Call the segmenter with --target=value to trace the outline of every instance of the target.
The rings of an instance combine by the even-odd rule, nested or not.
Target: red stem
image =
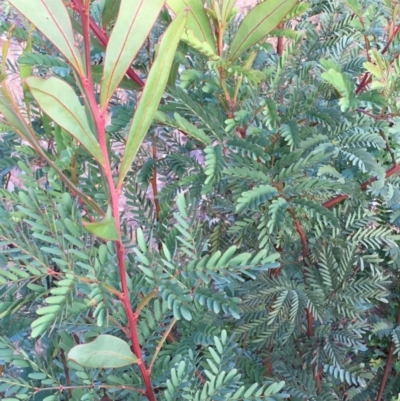
[[[96,99],[93,85],[90,80],[91,75],[91,71],[87,77],[81,77],[82,85],[87,95],[88,99],[95,121],[99,143],[104,159],[103,171],[108,183],[110,194],[112,210],[118,232],[119,239],[115,241],[121,287],[121,291],[119,297],[124,307],[127,316],[131,342],[133,351],[138,360],[138,364],[146,389],[146,395],[149,401],[156,401],[155,395],[152,387],[149,370],[146,367],[143,359],[137,331],[137,326],[139,313],[134,313],[131,305],[127,280],[127,272],[125,262],[125,255],[120,226],[119,204],[120,198],[120,194],[117,190],[114,181],[108,152],[105,128],[105,118],[104,111],[99,109]],[[87,69],[91,70],[90,55],[86,54],[90,51],[90,36],[89,27],[90,25],[89,6],[85,7],[83,5],[82,0],[76,0],[75,3],[82,19],[83,31],[83,37],[86,55],[87,62]]]
[[[308,253],[309,252],[307,239],[303,228],[300,222],[296,217],[294,221],[295,222],[295,226],[296,230],[298,233],[299,234],[302,245],[303,248],[302,253],[303,258],[307,257]]]
[[[300,222],[296,217],[293,210],[291,208],[290,212],[293,218],[295,225],[296,230],[299,235],[302,245],[302,255],[304,259],[308,256],[309,250],[307,238],[304,230]],[[314,328],[313,324],[314,322],[312,314],[308,307],[307,309],[306,307],[307,327],[307,337],[310,338],[314,336]],[[304,275],[305,279],[307,278],[305,272]]]
[[[337,196],[326,202],[322,205],[326,208],[331,208],[340,203],[349,197],[350,196],[346,194],[342,194]],[[390,168],[386,172],[384,177],[388,178],[393,175],[400,171],[400,165],[396,163]],[[363,191],[367,189],[371,184],[377,180],[376,176],[364,182],[360,185],[360,189]]]
[[[382,379],[376,401],[381,401],[383,400],[383,396],[386,385],[392,366],[393,362],[394,352],[396,348],[396,345],[392,340],[387,361]],[[398,307],[397,324],[398,327],[400,324],[400,304]]]
[[[303,259],[307,257],[309,251],[307,238],[303,228],[300,222],[296,217],[295,220],[295,226],[296,230],[299,234],[302,245],[303,251],[302,249],[302,253]],[[310,338],[314,336],[314,325],[313,327],[314,322],[313,317],[309,308],[306,308],[307,326],[307,337]]]

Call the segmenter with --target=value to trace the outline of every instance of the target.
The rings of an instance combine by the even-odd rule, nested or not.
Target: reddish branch
[[[340,203],[349,197],[350,196],[346,194],[342,194],[337,196],[326,202],[322,205],[326,208],[331,208]],[[385,177],[388,178],[393,175],[399,172],[400,172],[400,165],[396,163],[391,167],[391,168],[386,171]],[[371,184],[377,180],[376,176],[364,182],[360,185],[360,189],[363,191],[367,189]]]
[[[72,386],[70,378],[69,371],[65,354],[64,350],[61,347],[60,351],[61,359],[63,366],[66,378],[66,382],[68,387],[70,387]],[[72,397],[72,389],[70,388],[68,389],[69,397],[73,398]]]
[[[93,85],[88,78],[91,76],[91,65],[87,62],[87,77],[80,77],[82,85],[92,112],[97,130],[99,143],[104,159],[104,161],[101,166],[108,184],[111,201],[112,212],[118,232],[118,240],[115,241],[118,264],[121,291],[118,296],[125,310],[128,321],[128,329],[133,351],[138,360],[138,364],[145,386],[146,390],[145,394],[150,401],[156,401],[156,399],[152,385],[149,371],[146,366],[143,357],[138,335],[137,326],[140,311],[134,312],[132,308],[127,281],[127,272],[125,262],[125,252],[122,237],[119,210],[120,194],[115,185],[112,172],[108,151],[105,128],[106,123],[105,118],[105,110],[100,110],[95,94]],[[90,50],[90,36],[89,27],[91,24],[89,13],[89,2],[84,2],[81,0],[75,0],[74,4],[81,18],[83,29],[83,38],[87,61]]]
[[[277,44],[276,49],[278,55],[281,56],[282,56],[283,52],[283,37],[281,36],[279,36],[277,40]],[[277,28],[277,29],[281,29],[284,28],[284,24],[282,23],[280,23]]]
[[[382,379],[376,401],[383,401],[383,396],[387,381],[392,367],[395,349],[396,349],[396,345],[393,340],[390,346],[389,353],[386,364]],[[398,327],[400,324],[400,304],[398,307],[397,324]]]
[[[304,230],[300,222],[295,215],[293,209],[288,210],[292,216],[293,220],[295,224],[295,228],[297,232],[299,235],[302,246],[302,255],[303,259],[304,259],[308,256],[309,250],[307,238]],[[309,308],[306,308],[307,324],[307,337],[310,338],[314,336],[314,325],[313,327],[314,322],[313,317]],[[306,274],[304,274],[305,280],[306,278]]]

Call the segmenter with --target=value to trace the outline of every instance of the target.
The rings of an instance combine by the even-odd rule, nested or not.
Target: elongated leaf
[[[121,0],[106,0],[104,6],[102,14],[102,25],[103,29],[106,29],[111,22],[115,19],[118,12],[120,6]]]
[[[92,343],[77,345],[71,349],[68,354],[68,359],[72,360],[82,366],[90,368],[117,368],[137,363],[138,359],[136,357],[131,351],[129,344],[117,337],[109,335],[100,335]]]
[[[267,0],[257,5],[250,11],[242,22],[233,40],[228,53],[228,58],[232,60],[236,59],[248,49],[259,41],[275,28],[295,5],[298,0]]]
[[[148,35],[166,0],[154,0],[150,1],[142,0],[121,0],[120,11],[109,41],[107,46],[104,65],[103,80],[101,87],[101,104],[103,107],[107,104],[113,93],[126,73],[137,53],[143,44]]]
[[[145,85],[142,96],[135,113],[128,135],[125,152],[120,170],[120,174],[117,185],[121,186],[124,179],[134,159],[149,128],[157,110],[159,103],[167,83],[170,69],[174,59],[175,52],[183,32],[187,16],[187,13],[183,13],[176,18],[170,25],[164,35],[159,48],[159,52],[152,67]]]
[[[223,21],[227,21],[228,18],[236,2],[236,0],[223,0],[221,11],[221,14]]]
[[[167,4],[170,9],[177,15],[178,15],[188,8],[188,16],[186,24],[186,28],[193,31],[196,38],[200,40],[200,42],[207,42],[211,48],[215,53],[215,40],[213,35],[208,17],[204,9],[202,0],[167,0]]]
[[[68,60],[81,76],[85,76],[82,58],[77,46],[74,36],[70,18],[67,10],[62,0],[10,0],[9,2],[26,18],[52,42]]]
[[[113,219],[111,208],[109,207],[105,216],[104,219],[98,222],[90,223],[84,223],[84,228],[91,233],[97,236],[106,240],[114,241],[119,239],[118,231],[116,225],[114,218]]]
[[[100,164],[104,164],[104,158],[96,138],[92,132],[83,107],[80,103],[73,89],[65,82],[57,78],[53,77],[46,79],[42,79],[35,77],[30,77],[25,81],[30,89],[33,96],[39,105],[46,114],[65,130],[75,137]]]

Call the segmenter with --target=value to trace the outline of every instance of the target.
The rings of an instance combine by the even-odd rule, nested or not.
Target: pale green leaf
[[[101,104],[104,108],[109,100],[130,66],[151,30],[166,0],[154,0],[150,1],[140,0],[121,0],[120,8],[117,20],[114,27],[107,46],[104,64],[103,78],[100,98]]]
[[[182,36],[182,41],[183,41],[193,48],[207,57],[211,60],[214,61],[218,61],[222,59],[217,55],[212,47],[207,42],[199,40],[192,30],[186,30]]]
[[[175,52],[183,32],[187,14],[183,13],[174,20],[169,26],[162,39],[157,56],[152,67],[147,80],[139,103],[136,110],[128,135],[125,152],[120,169],[120,175],[118,181],[118,186],[121,186],[124,179],[137,153],[148,130],[155,115],[162,95],[165,89],[168,79],[169,71],[174,59]]]
[[[85,76],[82,58],[75,40],[71,22],[67,9],[62,0],[11,0],[8,2],[13,6],[51,41],[68,60],[81,76]]]
[[[239,57],[248,49],[262,39],[278,25],[296,4],[297,0],[268,0],[257,5],[249,12],[241,24],[231,44],[228,54],[229,59],[233,60]]]
[[[104,158],[96,138],[92,132],[83,107],[73,89],[65,82],[60,79],[53,77],[47,79],[43,79],[35,77],[31,77],[26,80],[27,84],[30,89],[33,96],[43,111],[60,126],[78,140],[86,149],[100,164],[104,165]]]
[[[121,0],[106,0],[104,6],[102,14],[102,25],[103,29],[107,29],[108,26],[116,17],[120,6]]]
[[[129,344],[117,337],[109,335],[99,335],[93,342],[86,344],[81,344],[74,347],[68,352],[68,358],[82,366],[90,368],[117,368],[130,365],[139,362],[135,355],[131,352]]]
[[[223,21],[227,21],[229,17],[231,14],[233,7],[235,6],[236,0],[224,0],[222,3],[221,12],[221,16]]]
[[[118,229],[117,229],[115,221],[112,215],[111,207],[108,207],[106,215],[102,221],[91,223],[83,223],[85,229],[89,232],[101,238],[106,240],[115,241],[119,239]]]

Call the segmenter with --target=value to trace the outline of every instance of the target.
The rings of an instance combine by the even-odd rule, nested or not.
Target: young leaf
[[[91,223],[83,223],[85,229],[98,237],[111,241],[115,241],[119,239],[119,236],[115,221],[112,215],[111,207],[108,207],[106,215],[102,221]]]
[[[68,358],[82,366],[90,368],[117,368],[137,363],[138,360],[135,355],[131,352],[129,344],[117,337],[109,335],[100,335],[92,342],[87,344],[83,344],[75,346],[68,352]]]
[[[215,53],[214,49],[210,46],[208,42],[203,41],[199,40],[192,30],[186,30],[184,34],[182,36],[182,40],[190,46],[197,50],[199,52],[203,54],[213,61],[219,61],[221,60],[219,56]]]
[[[121,0],[120,8],[116,22],[107,46],[104,65],[103,80],[101,87],[101,91],[100,100],[102,107],[106,106],[113,93],[126,73],[132,62],[151,30],[158,15],[164,4],[165,0],[152,0],[151,2],[142,0]]]
[[[77,46],[75,40],[70,18],[67,10],[62,0],[11,0],[8,2],[13,6],[52,42],[68,60],[81,76],[85,75],[82,58]]]
[[[65,82],[60,79],[53,77],[46,79],[42,79],[35,77],[30,77],[25,81],[30,89],[33,96],[43,111],[60,126],[78,140],[86,149],[100,164],[104,164],[104,158],[96,138],[92,132],[84,110],[78,99],[73,89]]]
[[[167,0],[167,4],[170,9],[177,15],[181,13],[186,9],[189,8],[188,16],[186,24],[186,28],[189,30],[192,30],[196,38],[202,42],[206,42],[210,46],[212,51],[215,52],[215,40],[213,35],[208,17],[204,9],[202,0]]]
[[[162,39],[158,53],[150,72],[132,122],[127,139],[126,148],[122,163],[120,169],[120,174],[117,185],[121,186],[123,181],[140,146],[148,130],[156,112],[162,95],[166,86],[170,69],[174,59],[175,52],[184,29],[187,13],[183,13],[174,20],[169,26]]]
[[[221,15],[223,21],[227,21],[229,17],[236,2],[236,0],[225,0],[222,2]]]
[[[246,16],[240,26],[231,44],[228,55],[229,60],[233,60],[241,56],[244,52],[263,38],[277,26],[291,9],[293,8],[297,1],[298,0],[269,0],[261,3],[254,7]]]

